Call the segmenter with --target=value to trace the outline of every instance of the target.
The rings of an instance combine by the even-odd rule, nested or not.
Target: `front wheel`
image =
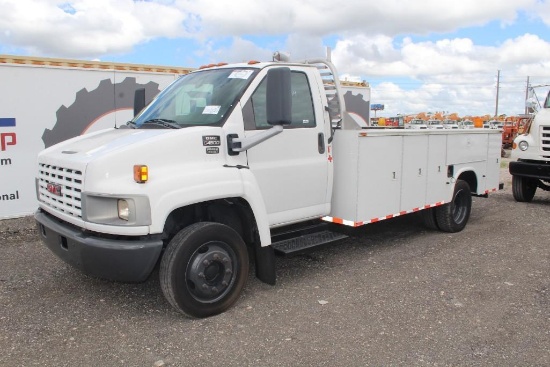
[[[160,273],[160,281],[162,290],[167,300],[175,309],[192,317],[206,317],[224,312],[236,302],[246,283],[249,268],[248,255],[245,243],[236,231],[223,224],[207,222],[201,222],[182,229],[169,243],[161,260]]]
[[[538,184],[538,180],[536,179],[514,175],[512,178],[512,190],[514,199],[519,202],[531,202],[535,194]]]
[[[470,188],[467,182],[461,180],[457,180],[455,185],[452,202],[436,207],[435,210],[437,224],[440,230],[453,233],[458,232],[464,229],[469,219],[472,201]]]

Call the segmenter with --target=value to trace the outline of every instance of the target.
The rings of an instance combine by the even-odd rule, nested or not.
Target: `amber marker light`
[[[144,183],[148,181],[148,166],[146,165],[134,165],[134,180],[138,183]]]

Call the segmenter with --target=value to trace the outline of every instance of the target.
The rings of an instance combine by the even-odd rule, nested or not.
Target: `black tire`
[[[199,318],[215,315],[223,312],[232,306],[238,299],[247,281],[249,268],[248,254],[246,246],[239,234],[231,228],[223,224],[207,222],[201,222],[188,226],[177,233],[168,245],[162,257],[159,276],[162,290],[169,303],[177,310],[190,316]]]
[[[428,228],[429,229],[435,230],[439,230],[436,219],[435,212],[434,208],[429,208],[427,209],[421,210],[420,213],[424,226]]]
[[[536,190],[538,186],[538,180],[531,178],[519,176],[513,176],[512,181],[512,190],[514,199],[519,202],[531,202],[535,194]]]
[[[472,198],[471,197],[471,191],[468,183],[462,180],[457,180],[455,185],[452,202],[446,204],[435,208],[436,221],[438,226],[441,231],[454,233],[463,230],[468,222],[471,211]]]

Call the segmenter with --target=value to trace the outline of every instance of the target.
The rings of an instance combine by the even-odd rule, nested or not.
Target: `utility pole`
[[[526,114],[526,116],[529,112],[529,110],[527,106],[527,101],[529,97],[529,76],[527,76],[526,92],[525,95],[525,110],[524,114]]]
[[[500,75],[500,70],[497,70],[497,78],[496,95],[496,100],[495,115],[495,119],[498,118],[498,111],[499,97],[499,93]]]

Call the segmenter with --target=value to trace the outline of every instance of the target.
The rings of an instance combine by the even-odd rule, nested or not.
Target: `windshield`
[[[157,128],[176,128],[207,125],[218,126],[222,124],[249,82],[257,71],[253,69],[242,69],[228,68],[207,70],[191,73],[181,77],[157,96],[133,121],[136,127],[144,127],[153,125]]]

